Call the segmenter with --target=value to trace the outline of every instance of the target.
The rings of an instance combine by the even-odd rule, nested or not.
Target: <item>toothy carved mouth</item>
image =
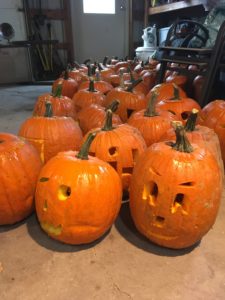
[[[42,229],[48,233],[48,234],[57,236],[61,234],[63,230],[63,226],[61,224],[57,226],[55,226],[52,224],[46,222],[42,222],[41,225]],[[73,225],[75,226],[70,226],[66,228],[68,229],[70,227],[77,230],[78,231],[89,230],[93,230],[95,231],[99,229],[99,227],[90,225]]]
[[[150,231],[148,231],[148,235],[159,239],[169,240],[167,241],[172,240],[174,240],[178,238],[178,236],[166,236],[161,234],[157,234]]]

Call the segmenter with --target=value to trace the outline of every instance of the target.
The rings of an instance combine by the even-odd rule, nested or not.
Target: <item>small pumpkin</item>
[[[147,146],[149,146],[154,143],[159,141],[160,139],[171,126],[171,121],[175,120],[176,119],[174,115],[168,111],[156,111],[155,108],[155,103],[157,98],[157,94],[152,94],[152,96],[149,100],[147,109],[144,109],[133,113],[127,122],[130,125],[138,129],[142,135],[145,141]]]
[[[179,89],[174,83],[174,95],[172,98],[168,99],[162,100],[156,104],[156,108],[160,110],[164,110],[169,111],[175,115],[177,119],[183,122],[187,120],[191,112],[194,108],[200,111],[201,109],[200,105],[194,100],[194,99],[186,97],[182,97],[180,94]]]
[[[42,166],[42,164],[38,153],[34,147],[22,139],[12,134],[6,133],[0,133],[0,170],[1,168],[0,177],[0,225],[4,225],[13,224],[22,220],[31,214],[34,209],[34,197],[37,179]]]
[[[63,77],[61,77],[55,80],[53,83],[52,89],[53,93],[55,92],[59,83],[62,84],[62,95],[67,97],[72,98],[75,93],[76,93],[78,89],[78,85],[77,81],[72,78],[69,77],[69,71],[68,69],[63,73]]]
[[[42,229],[52,238],[68,244],[84,244],[92,242],[99,238],[111,227],[119,212],[121,204],[122,190],[119,176],[111,166],[95,157],[88,156],[88,149],[92,140],[95,135],[91,134],[84,143],[79,153],[71,151],[60,153],[49,161],[41,171],[37,185],[35,201],[37,214]]]
[[[77,121],[78,121],[83,133],[85,134],[89,131],[94,128],[98,128],[103,126],[105,121],[106,115],[106,108],[98,104],[92,104],[82,109],[77,115]],[[122,122],[120,118],[117,114],[113,113],[112,120],[113,126],[117,125],[122,124]],[[119,103],[117,100],[114,100],[108,108],[109,108],[113,111],[111,112],[115,112],[118,107]]]
[[[210,151],[195,144],[191,145],[187,138],[183,127],[180,122],[176,129],[176,143],[156,143],[149,147],[140,157],[134,168],[130,186],[130,203],[131,215],[138,230],[149,239],[156,244],[166,247],[177,249],[185,248],[193,245],[201,239],[210,229],[215,222],[219,207],[223,187],[221,174],[218,163]]]
[[[60,81],[59,84],[53,93],[49,94],[46,94],[39,96],[36,102],[34,107],[33,114],[35,116],[42,116],[45,114],[46,106],[46,102],[51,102],[52,106],[53,114],[55,116],[65,116],[75,118],[74,106],[73,102],[70,98],[66,96],[62,96],[62,85]]]
[[[88,89],[80,90],[76,93],[72,99],[74,104],[75,112],[76,114],[82,110],[84,108],[92,104],[93,103],[98,104],[104,106],[105,104],[105,95],[99,91],[98,92],[95,88],[95,85],[93,80],[90,80]]]
[[[46,102],[46,112],[44,116],[34,116],[29,118],[22,123],[20,127],[18,135],[24,138],[30,142],[38,151],[40,155],[42,162],[47,162],[51,157],[55,156],[58,152],[62,151],[71,150],[79,150],[81,145],[82,137],[82,132],[77,122],[75,122],[72,118],[68,117],[61,117],[53,116],[52,107],[50,102]]]
[[[102,129],[98,128],[91,130],[94,131],[98,131],[98,133],[92,144],[91,143],[89,154],[97,157],[105,161],[111,165],[118,173],[122,181],[123,189],[124,191],[128,191],[129,187],[129,183],[133,168],[139,155],[146,149],[146,144],[140,132],[135,128],[127,124],[123,124],[115,126],[112,125],[112,112],[109,108],[107,111],[105,123]],[[84,137],[85,139],[88,134]]]
[[[115,99],[119,100],[120,104],[117,113],[120,117],[123,122],[126,122],[133,112],[136,111],[143,109],[146,107],[147,102],[144,94],[133,91],[134,87],[141,81],[137,80],[130,87],[126,88],[123,83],[124,82],[121,82],[120,87],[117,87],[111,90],[106,96],[105,106],[110,105],[111,102]],[[121,80],[123,81],[122,77]]]

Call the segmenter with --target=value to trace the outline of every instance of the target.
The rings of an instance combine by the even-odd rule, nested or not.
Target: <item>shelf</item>
[[[158,6],[154,7],[149,7],[148,10],[148,15],[154,15],[163,13],[167,13],[171,11],[174,11],[197,6],[202,6],[202,9],[205,10],[208,8],[204,5],[204,1],[198,0],[189,0],[187,1],[180,1],[163,5]]]

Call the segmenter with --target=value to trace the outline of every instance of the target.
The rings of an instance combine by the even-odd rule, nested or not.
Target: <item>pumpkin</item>
[[[135,73],[132,72],[130,68],[128,68],[129,74],[130,74],[130,78],[129,80],[125,80],[124,83],[125,86],[128,87],[132,86],[135,82],[135,81],[139,79],[139,82],[133,87],[133,91],[139,93],[141,93],[145,95],[149,92],[149,88],[147,86],[143,81],[142,78],[140,78],[137,74],[135,77]]]
[[[174,84],[174,97],[173,97],[169,99],[162,100],[156,104],[156,108],[160,110],[164,110],[172,112],[176,117],[178,120],[183,121],[187,120],[193,108],[197,109],[200,112],[201,108],[199,104],[193,99],[186,97],[184,97],[180,96],[179,90],[177,86]]]
[[[146,144],[140,132],[135,128],[127,124],[123,124],[115,126],[112,125],[112,112],[109,108],[107,111],[105,123],[102,129],[98,128],[92,130],[91,132],[98,131],[98,133],[92,144],[91,143],[89,154],[97,157],[105,161],[111,165],[118,173],[122,181],[123,189],[124,191],[128,191],[129,187],[129,183],[133,168],[138,157],[146,148]],[[84,137],[85,139],[88,134]]]
[[[68,117],[59,117],[53,116],[51,103],[46,101],[46,111],[45,116],[34,116],[29,118],[22,123],[19,130],[19,135],[29,141],[38,151],[40,155],[42,162],[47,162],[51,157],[55,156],[58,152],[62,151],[71,150],[79,150],[81,145],[82,137],[82,132],[78,124],[72,118]]]
[[[172,83],[162,83],[154,86],[149,92],[146,97],[147,97],[148,100],[150,98],[152,93],[154,92],[158,94],[157,100],[158,102],[162,100],[170,99],[174,97],[174,84]],[[182,88],[178,87],[180,97],[185,97],[186,95]]]
[[[210,151],[195,144],[191,145],[186,136],[182,125],[177,125],[176,132],[176,143],[156,143],[151,146],[141,155],[134,168],[130,186],[130,208],[132,217],[137,228],[140,232],[153,242],[162,246],[177,249],[185,248],[193,245],[199,241],[210,229],[215,222],[220,202],[222,191],[222,181],[221,174],[218,163]]]
[[[105,104],[105,95],[99,91],[98,92],[95,88],[94,81],[92,80],[90,80],[88,89],[80,90],[76,93],[72,99],[74,104],[76,114],[86,107],[93,103],[102,105],[103,107]]]
[[[207,104],[201,111],[199,120],[200,124],[208,127],[214,130],[215,132],[218,136],[220,143],[221,150],[223,162],[225,165],[225,101],[217,99]]]
[[[75,93],[76,93],[78,89],[78,85],[77,81],[72,78],[69,77],[69,73],[68,69],[64,72],[63,76],[55,80],[53,83],[52,89],[53,93],[54,93],[57,88],[58,85],[61,84],[62,84],[62,95],[67,97],[72,98]]]
[[[174,83],[178,86],[181,87],[184,91],[185,89],[187,84],[188,78],[187,76],[178,74],[177,72],[173,72],[173,73],[169,75],[166,79],[166,82],[170,83]]]
[[[106,116],[106,109],[98,104],[90,104],[92,105],[86,107],[80,111],[77,115],[77,121],[78,121],[83,133],[85,134],[93,128],[102,127],[104,124]],[[113,125],[117,125],[122,124],[122,122],[120,118],[117,114],[113,113],[112,120]],[[113,101],[109,107],[112,111],[113,112],[115,112],[118,107],[119,102],[117,100]]]
[[[133,91],[133,88],[137,85],[139,81],[138,80],[130,86],[131,87],[125,88],[122,83],[120,86],[121,87],[117,87],[110,91],[106,96],[105,106],[106,105],[110,105],[111,102],[115,99],[119,100],[120,104],[117,113],[120,117],[123,122],[126,122],[127,120],[134,111],[137,111],[145,108],[147,103],[146,99],[144,94]]]
[[[202,92],[202,88],[205,80],[205,77],[201,75],[197,75],[194,79],[192,84],[193,86],[194,98],[199,101],[200,101]]]
[[[222,176],[223,178],[224,174],[224,168],[222,159],[221,154],[221,152],[219,140],[217,134],[211,129],[205,126],[197,125],[196,124],[198,114],[198,110],[194,109],[193,109],[185,125],[185,129],[188,140],[192,143],[197,144],[201,147],[204,147],[211,151],[214,155],[218,162],[221,170]],[[160,141],[164,141],[175,140],[176,136],[173,128],[170,128],[172,129],[167,130],[163,136],[161,137]]]
[[[97,70],[96,72],[95,77],[96,78],[94,86],[96,90],[102,92],[100,93],[107,94],[111,89],[112,91],[113,87],[109,82],[104,81],[100,79],[100,74]],[[78,90],[86,89],[89,88],[90,82],[88,81],[84,81],[79,85]]]
[[[110,165],[94,157],[88,155],[88,149],[94,136],[92,133],[83,145],[79,153],[71,151],[59,153],[47,163],[41,171],[37,185],[35,200],[37,215],[42,229],[52,238],[68,244],[83,244],[93,242],[102,236],[112,225],[118,214],[121,204],[122,191],[119,176]]]
[[[46,106],[46,102],[51,102],[52,105],[53,115],[58,116],[66,116],[74,118],[75,117],[74,106],[73,102],[70,98],[66,96],[62,96],[62,84],[59,83],[59,84],[56,89],[52,94],[46,94],[39,96],[36,102],[34,107],[33,114],[35,116],[42,116],[45,114]]]
[[[34,147],[20,138],[14,135],[6,133],[0,133],[0,170],[1,168],[0,177],[0,225],[13,224],[22,220],[31,214],[34,208],[34,197],[37,179],[42,166],[42,164],[38,153]]]
[[[156,94],[152,94],[152,96],[149,100],[147,109],[144,109],[137,112],[134,112],[128,120],[127,123],[132,126],[138,129],[142,135],[145,141],[147,146],[149,146],[154,143],[159,141],[162,135],[170,128],[171,128],[171,121],[175,120],[175,115],[167,111],[156,111],[155,108],[155,103],[157,96]]]

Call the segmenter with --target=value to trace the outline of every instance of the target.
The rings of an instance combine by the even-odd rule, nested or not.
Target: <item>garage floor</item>
[[[177,299],[188,300],[225,300],[225,204],[223,199],[217,220],[213,228],[195,247],[185,250],[171,250],[159,247],[146,240],[135,229],[129,214],[129,208],[127,204],[123,204],[120,214],[115,224],[102,240],[87,246],[73,246],[65,245],[50,239],[40,228],[37,220],[34,214],[24,221],[12,226],[0,226],[0,300],[115,300],[173,300]],[[19,126],[24,119],[31,115],[34,102],[39,94],[50,91],[50,86],[16,86],[0,88],[0,125],[1,131],[17,133]]]

